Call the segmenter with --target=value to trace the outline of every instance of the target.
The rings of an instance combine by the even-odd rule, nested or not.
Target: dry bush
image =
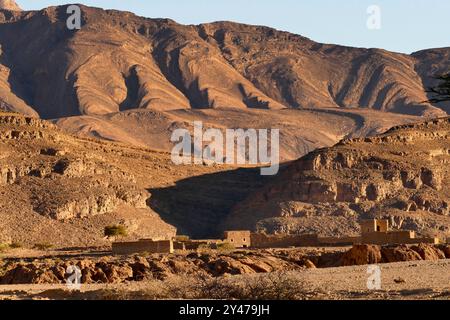
[[[297,278],[291,273],[281,272],[265,274],[212,278],[208,276],[199,276],[194,279],[189,279],[186,284],[180,286],[180,283],[168,287],[168,293],[172,298],[193,299],[226,299],[249,300],[293,300],[302,299],[307,291],[303,282]]]
[[[108,300],[147,300],[170,299],[202,299],[225,300],[296,300],[303,299],[307,293],[304,283],[293,273],[276,273],[213,278],[207,275],[203,276],[191,277],[175,276],[164,281],[154,280],[146,282],[142,289],[131,290],[127,289],[104,289],[81,294],[83,299]],[[81,297],[77,295],[69,298],[77,299]]]
[[[17,242],[14,242],[10,244],[10,248],[13,249],[19,249],[23,247],[23,245],[22,244]]]
[[[217,250],[222,251],[233,251],[237,249],[230,243],[226,242],[222,243],[219,243],[217,246]]]

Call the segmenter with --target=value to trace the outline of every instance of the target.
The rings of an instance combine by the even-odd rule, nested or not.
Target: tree
[[[435,77],[442,82],[441,83],[434,87],[429,88],[428,87],[427,92],[435,96],[433,97],[428,101],[431,103],[437,103],[441,102],[450,101],[450,73]]]

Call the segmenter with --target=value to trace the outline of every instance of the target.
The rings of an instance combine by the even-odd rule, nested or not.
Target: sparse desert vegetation
[[[104,229],[104,235],[107,237],[124,237],[128,234],[125,226],[119,225],[113,225],[111,226],[106,226]]]

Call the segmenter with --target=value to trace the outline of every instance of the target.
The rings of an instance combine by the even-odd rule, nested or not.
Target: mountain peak
[[[0,0],[0,9],[2,9],[14,11],[21,11],[21,9],[18,5],[14,0]]]

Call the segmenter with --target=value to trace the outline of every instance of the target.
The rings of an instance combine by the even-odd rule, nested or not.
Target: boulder
[[[222,256],[217,259],[216,261],[212,262],[211,268],[215,276],[221,276],[227,274],[237,275],[240,274],[251,274],[256,273],[252,268],[246,265],[241,263],[230,257]]]
[[[400,245],[402,246],[390,247],[382,247],[381,249],[382,261],[384,263],[390,263],[408,261],[413,261],[422,260],[422,258],[418,253],[407,246],[405,245]]]
[[[423,260],[428,260],[435,261],[446,258],[446,255],[440,250],[436,247],[432,245],[422,243],[418,245],[416,245],[411,247],[411,249],[415,251],[420,255]]]
[[[380,246],[374,245],[354,245],[352,249],[351,249],[342,256],[341,261],[341,265],[343,266],[364,265],[381,263],[382,259]]]

